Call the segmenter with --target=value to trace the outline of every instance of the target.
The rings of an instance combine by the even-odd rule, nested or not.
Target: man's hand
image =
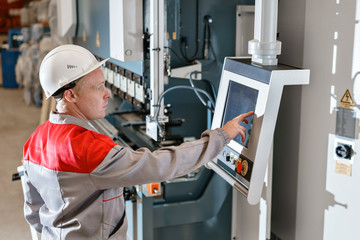
[[[244,142],[246,138],[246,131],[245,127],[241,126],[241,122],[248,124],[248,120],[246,118],[254,114],[253,110],[252,112],[251,110],[250,112],[242,114],[229,121],[222,127],[228,135],[229,135],[230,139],[234,139],[239,133],[242,137],[242,142]]]

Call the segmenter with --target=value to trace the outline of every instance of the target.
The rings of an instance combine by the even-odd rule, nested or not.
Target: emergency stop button
[[[243,166],[241,162],[241,158],[239,158],[239,160],[237,162],[236,168],[236,172],[240,174],[242,170]]]

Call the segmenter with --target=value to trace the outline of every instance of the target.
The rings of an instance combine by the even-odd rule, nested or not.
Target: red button
[[[241,173],[242,169],[242,167],[243,167],[241,162],[239,161],[236,167],[236,171],[237,173]]]

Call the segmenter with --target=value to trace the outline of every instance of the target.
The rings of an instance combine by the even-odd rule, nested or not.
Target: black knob
[[[348,159],[350,159],[351,158],[352,148],[350,145],[342,144],[341,144],[337,146],[335,150],[336,151],[336,155],[341,158]]]

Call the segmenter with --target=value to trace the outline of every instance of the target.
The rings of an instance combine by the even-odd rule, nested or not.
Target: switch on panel
[[[352,145],[340,143],[338,143],[338,145],[335,150],[336,154],[339,158],[350,160],[353,151],[352,149]]]
[[[351,139],[346,138],[338,136],[335,137],[334,152],[334,156],[335,160],[339,160],[352,161],[354,157],[355,153],[354,151],[355,147],[355,142]]]
[[[142,185],[142,190],[143,194],[147,197],[151,197],[160,196],[162,195],[161,183],[159,182],[155,182],[157,183],[151,183]]]

